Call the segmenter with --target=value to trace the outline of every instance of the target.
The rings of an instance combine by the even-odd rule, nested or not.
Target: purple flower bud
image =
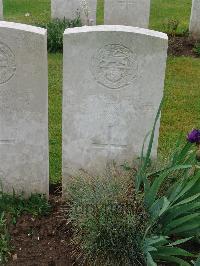
[[[196,129],[194,129],[188,134],[187,139],[188,141],[192,143],[200,144],[200,130]]]

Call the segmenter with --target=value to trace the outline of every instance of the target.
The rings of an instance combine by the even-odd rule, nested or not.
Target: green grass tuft
[[[10,243],[10,238],[7,227],[6,222],[5,216],[4,212],[0,213],[0,265],[3,265],[6,261],[7,263],[7,259],[10,253],[10,248],[11,250]]]

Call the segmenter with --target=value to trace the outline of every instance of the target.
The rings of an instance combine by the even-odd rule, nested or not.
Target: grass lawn
[[[168,153],[175,143],[181,132],[183,132],[183,138],[185,138],[186,133],[190,130],[195,127],[199,128],[200,126],[200,60],[197,58],[183,57],[169,57],[168,59],[166,75],[165,86],[165,103],[162,115],[160,133],[159,146],[159,150],[160,154],[164,156]]]
[[[173,145],[182,130],[185,133],[193,127],[199,127],[200,93],[200,60],[187,57],[170,57],[168,59],[165,88],[165,95],[166,97],[164,109],[162,115],[160,134],[159,151],[161,155],[165,156]],[[49,54],[49,115],[50,159],[50,178],[52,183],[58,182],[61,178],[61,110],[62,88],[62,54]],[[44,24],[50,20],[50,0],[4,0],[5,18],[8,20],[32,24]],[[157,30],[163,30],[167,19],[175,19],[180,21],[178,31],[180,33],[187,30],[189,22],[191,4],[191,0],[152,0],[150,27]],[[97,20],[99,24],[103,23],[103,0],[99,0]],[[24,16],[27,12],[31,16]]]
[[[179,23],[178,29],[178,33],[182,33],[187,31],[188,30],[190,17],[192,0],[151,0],[151,9],[150,24],[150,28],[156,30],[161,31],[165,31],[168,21],[177,20]]]
[[[24,23],[27,24],[46,24],[50,19],[51,14],[50,7],[50,0],[4,0],[4,16],[6,20]]]
[[[61,167],[62,155],[61,148],[62,150],[61,143],[61,136],[62,126],[61,122],[62,116],[62,54],[49,54],[48,63],[49,61],[49,144],[50,154],[49,158],[50,162],[50,178],[52,183],[56,183],[60,179],[61,175]]]

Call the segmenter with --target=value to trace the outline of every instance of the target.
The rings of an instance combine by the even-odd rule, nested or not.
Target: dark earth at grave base
[[[69,206],[61,200],[61,186],[50,186],[50,203],[52,207],[52,210],[48,216],[35,218],[30,215],[22,215],[18,220],[16,225],[9,225],[9,232],[11,236],[11,243],[13,250],[9,260],[6,266],[89,266],[84,261],[80,254],[79,249],[72,244],[72,237],[73,233],[71,225],[67,219],[67,214],[69,210]],[[196,244],[194,245],[191,243],[189,251],[197,253],[199,249]],[[159,266],[168,266],[165,264],[159,264]],[[173,264],[169,265],[173,266]]]
[[[198,57],[197,53],[195,53],[194,48],[196,41],[193,39],[187,36],[169,36],[169,42],[168,55],[177,56],[183,56]]]
[[[14,248],[9,261],[6,265],[11,266],[58,266],[79,265],[73,258],[73,253],[72,255],[74,249],[71,243],[72,232],[70,224],[67,222],[67,218],[68,206],[62,202],[60,195],[53,193],[55,194],[50,196],[50,202],[53,209],[49,216],[44,217],[36,218],[30,215],[22,215],[18,220],[16,225],[10,225],[9,231],[11,236],[11,244]]]

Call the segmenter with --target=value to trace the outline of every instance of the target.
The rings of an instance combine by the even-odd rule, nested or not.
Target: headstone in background
[[[48,195],[49,180],[48,147],[48,83],[47,60],[47,33],[45,29],[9,22],[0,22],[0,178],[4,191],[10,192],[14,189],[17,193],[23,191],[27,196],[35,192]]]
[[[96,23],[97,0],[51,0],[51,6],[52,18],[56,18],[63,19],[64,17],[67,19],[73,19],[77,18],[80,13],[80,15],[82,24],[85,25],[95,25]]]
[[[3,0],[0,0],[0,20],[3,20]]]
[[[168,38],[166,34],[148,30],[124,26],[94,26],[69,29],[65,30],[64,38],[63,107],[63,188],[65,189],[69,176],[77,175],[78,171],[83,169],[90,173],[97,175],[105,170],[106,166],[110,162],[114,161],[121,164],[127,161],[132,162],[132,159],[140,155],[144,139],[146,135],[152,128],[157,111],[163,95],[166,61],[167,56]],[[155,134],[155,141],[153,147],[152,155],[156,158],[159,132],[159,124],[158,122]]]
[[[104,24],[107,25],[124,25],[138,27],[144,28],[148,28],[149,27],[150,7],[150,0],[104,0]]]
[[[192,37],[196,39],[200,39],[200,0],[193,0],[192,3],[192,9],[190,21],[190,33]]]

